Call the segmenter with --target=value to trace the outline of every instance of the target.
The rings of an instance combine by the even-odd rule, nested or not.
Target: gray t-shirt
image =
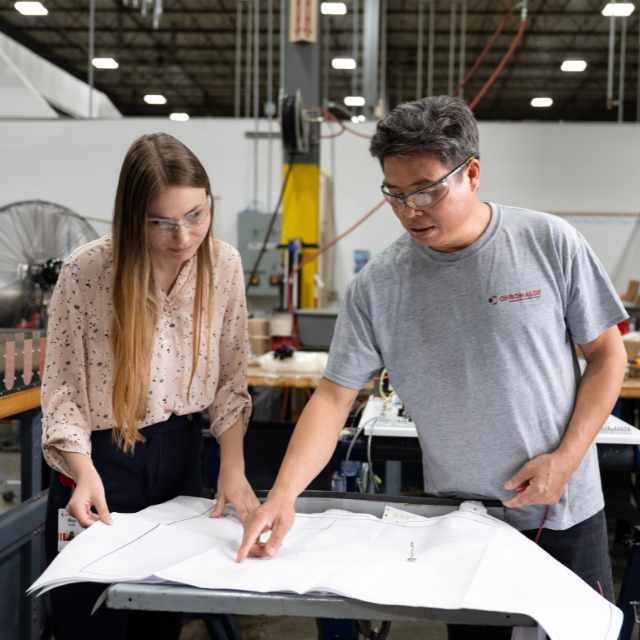
[[[502,486],[527,460],[558,447],[573,411],[578,381],[571,339],[578,345],[590,342],[627,315],[601,263],[577,230],[556,216],[491,203],[491,222],[478,241],[458,252],[440,253],[417,243],[406,233],[375,258],[352,280],[336,326],[325,375],[329,380],[349,388],[361,388],[383,365],[388,370],[392,384],[416,425],[423,454],[425,490],[432,494],[477,498],[507,499],[514,496]],[[593,444],[569,481],[558,504],[551,506],[546,526],[552,529],[566,529],[586,519],[604,507],[596,449]],[[544,507],[538,505],[506,512],[508,521],[519,529],[532,529],[540,525]]]

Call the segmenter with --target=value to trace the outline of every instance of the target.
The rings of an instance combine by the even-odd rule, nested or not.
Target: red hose
[[[385,204],[386,200],[382,200],[368,211],[350,227],[344,232],[333,239],[321,247],[315,252],[313,254],[302,259],[300,263],[292,272],[290,277],[299,271],[305,266],[316,259],[334,245],[352,232],[366,220],[370,217],[381,207]]]
[[[341,135],[346,131],[346,127],[344,125],[341,120],[336,117],[327,109],[323,109],[325,120],[335,122],[339,127],[339,131],[336,133],[327,134],[320,136],[323,138],[333,138],[337,137]]]
[[[511,1],[507,10],[496,30],[490,38],[482,51],[456,90],[456,94],[460,95],[463,88],[475,72],[480,66],[489,52],[492,48],[497,38],[507,26],[512,17],[512,10],[513,4]]]
[[[340,119],[336,117],[327,109],[323,109],[325,119],[335,122],[340,127],[340,131],[336,133],[323,135],[320,137],[325,138],[334,138],[342,135],[345,131],[350,133],[358,137],[371,140],[372,136],[355,131],[349,127],[344,124]]]
[[[488,91],[509,61],[523,37],[526,25],[526,18],[523,17],[520,22],[518,31],[509,48],[494,71],[471,102],[470,101],[469,106],[473,111],[480,101]]]

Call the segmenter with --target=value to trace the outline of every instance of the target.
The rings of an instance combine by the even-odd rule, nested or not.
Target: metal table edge
[[[505,626],[535,626],[536,622],[528,616],[521,614],[463,609],[444,609],[383,605],[346,598],[330,594],[313,593],[301,595],[292,593],[266,593],[224,590],[213,590],[167,584],[151,584],[122,583],[108,586],[104,606],[115,609],[166,611],[178,611],[186,613],[222,613],[244,615],[282,616],[423,622],[434,622]]]

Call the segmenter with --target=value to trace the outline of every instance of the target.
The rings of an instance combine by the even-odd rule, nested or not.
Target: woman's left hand
[[[243,471],[237,469],[221,467],[218,478],[217,504],[209,517],[220,517],[223,513],[226,504],[230,503],[234,508],[243,524],[246,519],[260,504],[260,503],[246,477]]]

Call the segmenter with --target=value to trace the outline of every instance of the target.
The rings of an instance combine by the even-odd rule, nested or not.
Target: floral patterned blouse
[[[46,362],[42,388],[43,433],[42,442],[44,456],[50,467],[70,475],[61,451],[91,454],[91,431],[114,428],[112,406],[113,362],[110,338],[112,314],[112,239],[107,235],[78,249],[65,263],[50,302]],[[237,250],[220,240],[213,240],[214,257],[214,306],[210,361],[207,372],[204,357],[200,357],[191,388],[191,394],[187,394],[192,362],[192,311],[196,277],[196,257],[184,264],[169,294],[158,293],[159,307],[150,372],[148,411],[139,425],[141,429],[166,420],[172,414],[182,415],[208,410],[213,435],[218,436],[241,419],[246,427],[252,409],[246,383],[249,352],[246,305],[241,261]],[[206,337],[203,330],[200,352],[205,353]]]

